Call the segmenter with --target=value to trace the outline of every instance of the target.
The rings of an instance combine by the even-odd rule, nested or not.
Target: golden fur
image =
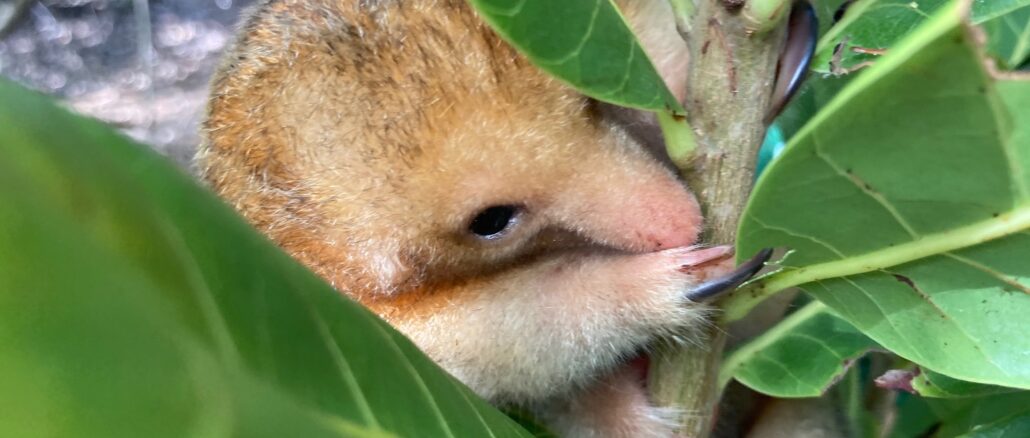
[[[270,0],[259,5],[241,29],[240,38],[214,82],[199,165],[212,187],[290,254],[403,331],[440,364],[490,401],[536,407],[564,405],[551,411],[582,417],[583,409],[601,402],[577,403],[577,394],[608,393],[612,406],[631,406],[619,431],[669,430],[649,408],[641,388],[616,367],[658,338],[701,323],[705,310],[683,298],[683,291],[729,264],[725,249],[695,250],[702,217],[693,196],[618,125],[600,114],[597,104],[536,69],[490,31],[462,0]],[[523,210],[515,227],[503,238],[487,242],[469,234],[468,223],[480,210],[493,205],[517,205]],[[661,67],[678,73],[684,66],[670,20],[663,35],[653,30],[642,37]],[[606,422],[552,419],[552,423],[569,434],[608,436]],[[644,2],[629,17],[666,12],[663,0]],[[598,385],[634,389],[602,391]]]

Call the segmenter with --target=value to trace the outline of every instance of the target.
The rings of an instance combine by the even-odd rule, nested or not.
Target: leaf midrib
[[[849,276],[888,268],[931,256],[952,252],[1030,229],[1030,204],[1023,204],[1010,211],[989,219],[939,233],[924,235],[920,238],[912,241],[844,259],[821,263],[781,272],[757,283],[771,292],[819,280]]]

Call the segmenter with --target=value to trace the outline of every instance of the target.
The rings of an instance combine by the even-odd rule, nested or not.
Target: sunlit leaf
[[[781,263],[786,269],[760,283],[772,290],[798,284],[881,345],[907,359],[957,379],[1030,389],[1030,336],[1030,290],[1030,187],[1030,83],[1019,81],[998,82],[988,75],[964,26],[960,8],[952,6],[941,11],[850,84],[794,137],[781,157],[764,173],[747,207],[739,235],[738,254],[750,254],[764,247],[789,247],[796,250]],[[739,305],[742,294],[726,304],[731,318],[747,310]]]

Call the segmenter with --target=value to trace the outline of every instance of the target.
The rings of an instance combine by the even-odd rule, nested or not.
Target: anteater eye
[[[507,231],[514,226],[517,221],[519,212],[519,207],[508,205],[492,206],[485,209],[478,213],[472,220],[469,225],[469,231],[480,237],[488,239],[493,239],[501,237]]]

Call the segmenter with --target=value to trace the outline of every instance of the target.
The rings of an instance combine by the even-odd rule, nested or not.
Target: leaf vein
[[[1018,289],[1024,293],[1030,295],[1030,287],[1027,286],[988,266],[962,256],[949,252],[943,254],[944,255],[983,272],[995,278],[1000,281]]]
[[[341,377],[350,389],[350,391],[356,402],[363,416],[370,426],[377,428],[381,427],[374,415],[371,407],[357,380],[354,375],[349,363],[333,337],[326,322],[317,310],[310,308],[310,303],[305,302],[311,315],[319,330],[323,342],[330,353],[339,372]]]
[[[787,228],[770,225],[759,219],[754,215],[749,213],[748,216],[749,217],[763,227],[767,229],[784,233],[796,237],[805,239],[822,246],[831,251],[842,259],[848,257],[832,245],[817,238],[796,232]]]
[[[813,135],[812,139],[815,145],[815,149],[816,155],[820,158],[840,176],[853,183],[859,190],[867,195],[883,207],[914,240],[919,238],[919,235],[896,209],[896,208],[883,194],[871,189],[870,185],[853,173],[847,172],[843,169],[823,151],[821,147],[822,143],[817,136]]]
[[[581,39],[573,49],[571,49],[569,53],[556,59],[550,60],[539,59],[538,63],[555,64],[563,64],[578,55],[589,40],[594,31],[601,6],[601,0],[596,0],[594,9],[593,9],[588,26]]]

